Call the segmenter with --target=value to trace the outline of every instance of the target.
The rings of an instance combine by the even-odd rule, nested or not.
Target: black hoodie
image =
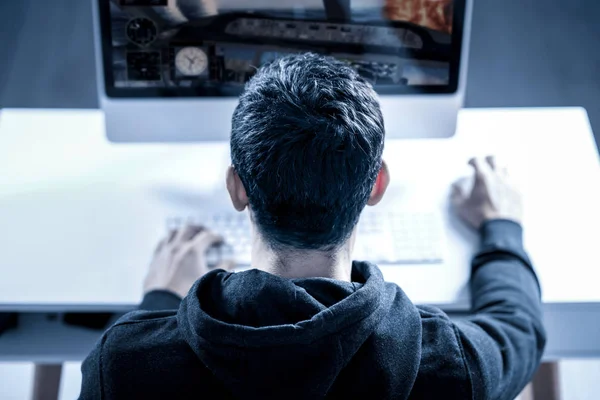
[[[530,379],[539,364],[545,342],[538,283],[528,258],[523,251],[520,226],[510,221],[496,220],[482,226],[482,249],[474,259],[471,283],[473,315],[455,322],[436,307],[414,306],[397,284],[385,283],[378,267],[367,262],[353,262],[352,283],[323,278],[286,279],[257,270],[235,273],[215,270],[201,278],[182,301],[171,293],[159,291],[148,293],[140,308],[147,310],[129,313],[108,330],[83,364],[82,399],[514,399]]]

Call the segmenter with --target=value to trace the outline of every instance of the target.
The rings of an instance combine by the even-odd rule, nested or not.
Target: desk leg
[[[35,364],[34,381],[34,385],[33,389],[32,400],[58,400],[62,370],[62,364]]]
[[[535,400],[533,396],[533,390],[532,385],[531,383],[526,386],[516,400]]]
[[[553,362],[551,363],[542,363],[536,374],[534,376],[532,383],[533,395],[535,400],[561,400],[559,373],[559,366],[558,362]]]
[[[518,400],[561,400],[561,394],[560,392],[558,363],[543,363],[534,376],[530,384],[528,384],[518,397]]]

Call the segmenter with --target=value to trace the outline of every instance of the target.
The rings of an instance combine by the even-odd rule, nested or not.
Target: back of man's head
[[[232,118],[231,151],[233,165],[245,188],[255,224],[267,243],[274,248],[334,250],[348,239],[369,197],[380,168],[384,141],[384,124],[377,96],[372,87],[345,63],[313,54],[286,56],[261,68],[247,85]]]

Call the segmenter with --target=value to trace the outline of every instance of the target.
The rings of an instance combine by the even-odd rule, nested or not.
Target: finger
[[[155,253],[159,253],[162,249],[166,243],[168,239],[169,238],[163,238],[165,239],[160,240],[155,249]]]
[[[177,232],[173,241],[179,243],[189,241],[200,233],[206,229],[203,226],[186,223],[182,228],[180,228]]]
[[[208,248],[212,246],[216,246],[221,244],[225,241],[222,236],[210,231],[204,231],[195,237],[192,242],[194,248],[198,251],[205,252]]]
[[[492,170],[497,171],[497,168],[496,157],[491,155],[489,155],[485,157],[485,160],[488,164]]]
[[[502,177],[508,177],[509,173],[509,169],[508,169],[504,159],[500,157],[496,156],[487,156],[486,161],[490,166],[494,172],[498,175]]]
[[[182,240],[187,241],[187,240],[191,240],[197,236],[199,234],[207,229],[207,228],[201,225],[197,224],[189,224],[185,233],[182,237]]]
[[[476,174],[480,174],[483,173],[482,168],[482,164],[481,159],[477,157],[474,157],[470,159],[468,163],[474,170]]]
[[[237,265],[237,263],[233,260],[225,260],[227,261],[222,261],[221,263],[217,265],[216,269],[222,269],[226,271],[233,271]]]
[[[476,182],[485,179],[492,171],[490,166],[479,157],[475,157],[470,160],[469,163],[474,169],[475,171]]]
[[[218,235],[206,230],[197,235],[193,240],[185,242],[175,250],[174,258],[178,262],[174,262],[174,265],[181,260],[189,253],[193,251],[200,257],[204,258],[208,249],[213,246],[223,243],[223,238],[219,235]]]
[[[167,236],[166,243],[172,243],[176,235],[178,230],[176,229],[170,229],[168,234]]]
[[[451,190],[451,203],[455,205],[459,204],[465,200],[466,196],[466,195],[464,191],[464,186],[461,181],[457,181],[452,185]]]
[[[209,247],[223,243],[223,237],[207,230],[205,230],[195,236],[192,240],[185,243],[180,249],[179,253],[186,252],[193,249],[203,255],[207,251]]]
[[[478,164],[477,159],[476,157],[472,157],[468,162],[469,165],[473,168],[476,175],[481,173],[480,172],[479,163]]]

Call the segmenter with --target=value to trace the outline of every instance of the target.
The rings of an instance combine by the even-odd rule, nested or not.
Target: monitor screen
[[[332,56],[347,63],[372,84],[380,94],[453,93],[457,90],[465,0],[256,0],[249,2],[238,0],[98,0],[100,8],[102,43],[106,92],[109,97],[177,97],[236,96],[260,66],[284,55],[305,52],[313,52]]]

